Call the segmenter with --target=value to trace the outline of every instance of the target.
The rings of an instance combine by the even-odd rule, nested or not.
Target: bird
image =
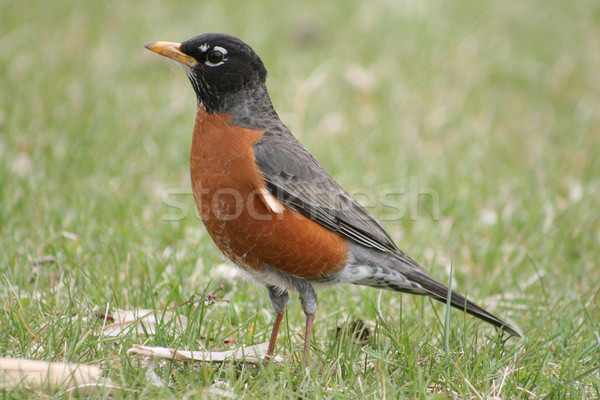
[[[215,244],[225,256],[266,289],[276,314],[264,362],[273,358],[277,337],[289,299],[289,291],[297,292],[305,317],[303,364],[308,367],[314,319],[318,304],[318,299],[315,289],[336,284],[353,284],[406,293],[427,296],[475,316],[512,336],[521,336],[517,330],[499,318],[437,281],[417,262],[400,250],[378,221],[335,181],[282,122],[272,104],[266,85],[267,69],[252,47],[236,37],[220,33],[206,33],[180,43],[160,41],[147,44],[146,48],[183,66],[196,95],[197,107],[190,154],[190,172],[193,196],[202,222]]]

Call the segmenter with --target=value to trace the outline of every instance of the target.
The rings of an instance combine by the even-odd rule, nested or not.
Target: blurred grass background
[[[600,157],[600,3],[593,1],[483,1],[309,1],[288,3],[211,1],[78,2],[25,0],[0,3],[0,356],[99,364],[122,389],[99,389],[97,397],[247,396],[265,398],[389,398],[596,397],[600,395],[599,361]],[[189,188],[188,157],[196,102],[184,73],[142,47],[154,40],[182,41],[203,32],[224,32],[240,37],[257,51],[269,71],[268,85],[274,105],[289,128],[345,188],[362,196],[402,249],[421,262],[445,283],[453,259],[455,288],[519,325],[527,335],[501,343],[489,326],[452,311],[450,351],[444,351],[443,307],[419,298],[352,287],[321,291],[313,351],[313,369],[305,376],[299,361],[304,315],[293,297],[277,352],[290,356],[283,367],[262,370],[229,364],[202,366],[163,364],[160,371],[170,389],[149,387],[139,361],[124,354],[132,343],[196,349],[202,346],[221,351],[227,338],[242,346],[268,340],[272,311],[265,291],[229,275],[221,257],[197,218]],[[163,310],[220,288],[217,296],[229,302],[187,304],[173,309],[191,319],[184,334],[174,334],[168,326],[151,337],[132,334],[116,341],[89,333],[102,323],[92,317],[96,310],[146,308]],[[366,347],[347,336],[336,336],[336,330],[358,317],[372,330]],[[405,193],[391,198],[407,214],[398,219],[379,201],[386,190]],[[186,218],[165,222],[175,212],[166,202],[180,202],[188,211]],[[34,266],[33,259],[52,256],[57,262]],[[28,398],[31,393],[19,390],[11,395]]]

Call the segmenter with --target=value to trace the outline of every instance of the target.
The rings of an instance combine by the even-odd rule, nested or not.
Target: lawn
[[[111,382],[87,391],[92,398],[416,398],[423,399],[542,398],[600,398],[600,3],[593,1],[373,1],[235,2],[218,1],[148,2],[23,0],[0,3],[0,356],[97,365]],[[196,215],[189,182],[189,153],[196,101],[184,72],[142,46],[156,40],[180,41],[210,31],[234,34],[255,48],[269,71],[268,85],[274,105],[284,122],[333,176],[379,218],[399,247],[423,264],[431,274],[523,330],[524,338],[500,338],[492,327],[453,309],[448,316],[445,306],[424,298],[351,286],[321,290],[309,372],[301,364],[304,314],[293,294],[276,349],[284,363],[263,368],[240,363],[202,364],[173,361],[156,362],[153,369],[163,386],[153,383],[144,360],[126,353],[135,344],[183,349],[221,351],[268,341],[274,315],[266,291],[240,277],[222,257]],[[111,336],[104,326],[121,310],[152,309],[154,329],[130,329]],[[0,388],[6,398],[61,398],[64,394],[44,388]],[[352,335],[352,326],[365,324],[367,335]]]

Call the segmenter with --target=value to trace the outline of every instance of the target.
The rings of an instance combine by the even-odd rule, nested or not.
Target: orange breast
[[[264,178],[255,161],[253,147],[264,132],[231,125],[228,116],[207,113],[201,105],[197,111],[191,154],[191,176],[194,198],[205,227],[220,250],[235,263],[244,269],[258,269],[265,265],[287,274],[315,281],[320,277],[341,269],[346,264],[348,249],[344,239],[336,233],[286,207],[279,213],[273,212],[261,198],[261,190],[265,189]]]

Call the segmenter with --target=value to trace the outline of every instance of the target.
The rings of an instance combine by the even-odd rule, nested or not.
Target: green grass
[[[47,1],[2,1],[0,16],[0,356],[97,364],[118,388],[93,391],[91,397],[188,398],[200,397],[313,398],[598,398],[600,394],[600,267],[600,6],[597,2],[509,1],[489,2],[304,1],[289,5],[255,2],[192,1],[186,2]],[[240,279],[213,273],[224,261],[196,217],[189,189],[188,157],[196,100],[184,74],[142,47],[154,40],[181,41],[208,31],[228,32],[244,39],[260,54],[270,73],[268,83],[275,107],[289,127],[341,184],[372,208],[401,248],[421,262],[440,280],[446,283],[453,259],[454,287],[525,330],[524,339],[501,342],[491,327],[453,310],[446,328],[444,307],[425,299],[353,286],[320,291],[310,372],[303,372],[301,357],[304,318],[296,297],[292,298],[276,350],[287,358],[283,366],[265,369],[233,364],[195,365],[172,362],[159,363],[156,371],[167,386],[159,389],[148,384],[141,360],[125,353],[135,343],[189,349],[228,350],[227,337],[244,346],[268,340],[273,315],[266,291]],[[93,315],[108,308],[172,310],[190,321],[185,329],[160,320],[157,335],[130,334],[116,341],[93,333],[103,324]],[[371,332],[366,343],[336,332],[356,319],[363,320]],[[5,397],[61,397],[48,391],[18,389]],[[184,219],[164,221],[175,212],[164,200],[181,202],[189,211]],[[382,200],[395,202],[404,216],[377,201],[387,189],[397,193]],[[33,258],[55,256],[56,263],[34,267]],[[205,303],[202,298],[222,286],[217,303]]]

